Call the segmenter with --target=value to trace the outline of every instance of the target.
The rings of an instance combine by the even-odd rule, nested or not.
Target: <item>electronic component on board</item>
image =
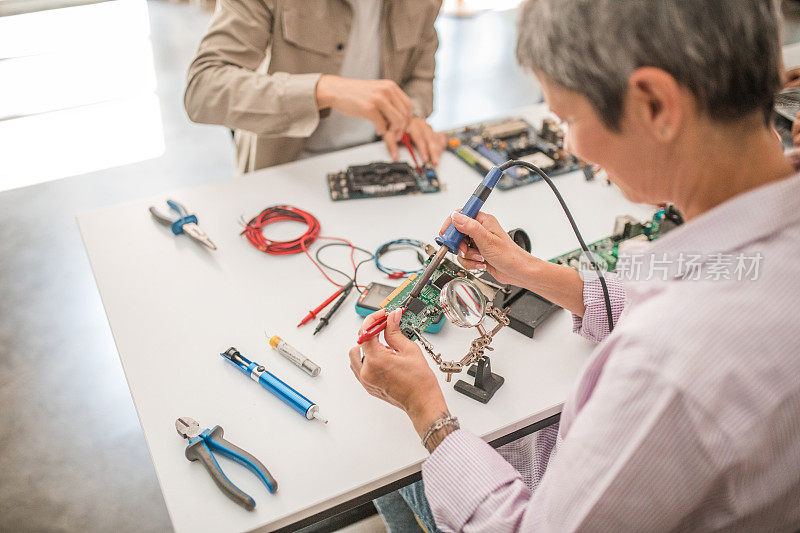
[[[411,313],[418,314],[425,310],[426,304],[419,298],[410,298],[406,306],[406,310]]]
[[[358,315],[365,317],[381,308],[381,303],[391,294],[397,289],[397,287],[371,282],[361,294],[355,306],[355,309]],[[438,319],[433,321],[426,327],[425,332],[430,333],[438,333],[444,325],[445,319],[441,313],[438,313]],[[425,306],[423,302],[423,310]]]
[[[444,285],[453,279],[453,276],[446,272],[442,272],[432,283],[434,286],[440,290],[444,287]]]
[[[335,201],[366,198],[393,196],[420,193],[432,193],[441,191],[439,179],[433,167],[427,164],[422,167],[420,173],[407,163],[403,162],[374,162],[368,164],[351,166],[342,172],[328,174],[327,178],[331,199]]]
[[[568,153],[564,149],[564,131],[554,119],[544,118],[539,129],[521,118],[508,118],[495,121],[475,124],[446,132],[448,149],[481,174],[486,174],[491,167],[512,159],[525,161],[535,165],[551,176],[557,175],[579,169],[583,169],[587,179],[593,179],[594,174],[591,166]],[[501,189],[509,189],[542,180],[540,176],[523,167],[511,167],[504,172],[497,185]]]
[[[588,248],[605,270],[612,272],[616,270],[619,254],[619,247],[623,242],[634,239],[648,241],[654,240],[683,223],[682,215],[670,204],[666,204],[663,208],[656,212],[650,221],[641,222],[628,215],[620,216],[616,218],[612,235],[589,244]],[[579,248],[551,259],[550,262],[567,265],[577,270],[586,269],[588,265],[583,250]]]

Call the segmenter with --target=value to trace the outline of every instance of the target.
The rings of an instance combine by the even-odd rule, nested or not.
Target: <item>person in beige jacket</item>
[[[218,0],[211,24],[190,67],[184,101],[189,118],[196,122],[223,125],[233,130],[237,149],[237,171],[247,172],[314,154],[372,141],[376,135],[383,137],[392,159],[397,159],[400,136],[407,131],[424,161],[436,164],[444,147],[444,136],[434,133],[424,119],[432,112],[435,53],[439,44],[434,24],[442,0]]]

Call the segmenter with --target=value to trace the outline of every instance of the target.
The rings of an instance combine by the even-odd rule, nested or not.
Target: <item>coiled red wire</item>
[[[272,255],[288,255],[303,252],[329,282],[341,288],[343,285],[332,280],[308,252],[308,247],[318,238],[338,241],[347,244],[351,250],[350,257],[354,272],[356,268],[354,255],[355,251],[354,245],[348,240],[336,237],[328,237],[319,235],[321,227],[317,218],[308,212],[290,205],[276,205],[265,209],[248,221],[241,233],[254,247],[265,253]],[[306,231],[297,238],[286,241],[278,241],[270,239],[264,236],[262,229],[269,224],[287,221],[306,223],[307,227]]]
[[[311,214],[296,207],[285,205],[276,205],[265,209],[248,221],[242,233],[252,245],[263,252],[272,255],[286,255],[299,253],[305,249],[319,237],[320,225],[318,219]],[[264,236],[262,228],[270,224],[284,221],[291,221],[305,223],[307,227],[306,231],[297,238],[286,241],[275,241]]]

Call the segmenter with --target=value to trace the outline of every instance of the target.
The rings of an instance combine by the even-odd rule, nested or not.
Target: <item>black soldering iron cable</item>
[[[563,209],[582,249],[586,254],[591,264],[598,276],[602,287],[607,316],[609,331],[613,331],[614,327],[613,316],[611,309],[610,296],[604,276],[587,246],[576,224],[572,215],[563,198],[549,176],[538,167],[525,161],[517,160],[510,160],[497,167],[502,171],[515,166],[523,167],[537,174],[549,185]]]

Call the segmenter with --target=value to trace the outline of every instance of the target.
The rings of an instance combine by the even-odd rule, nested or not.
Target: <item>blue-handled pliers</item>
[[[176,201],[172,200],[165,201],[169,207],[175,214],[174,216],[166,215],[161,212],[154,206],[150,206],[149,210],[152,216],[160,223],[164,225],[169,226],[175,235],[179,235],[185,233],[202,244],[213,250],[217,249],[216,245],[212,242],[206,233],[199,228],[196,215],[188,213],[187,209],[183,205]]]
[[[181,436],[189,440],[189,444],[185,451],[186,458],[192,461],[200,460],[208,471],[219,488],[231,499],[248,510],[253,510],[256,505],[254,499],[234,485],[223,472],[212,452],[216,452],[248,468],[263,482],[272,494],[278,489],[277,482],[264,465],[251,454],[227,441],[223,437],[223,429],[217,425],[213,429],[201,428],[198,422],[188,417],[181,417],[176,420],[176,429]]]

